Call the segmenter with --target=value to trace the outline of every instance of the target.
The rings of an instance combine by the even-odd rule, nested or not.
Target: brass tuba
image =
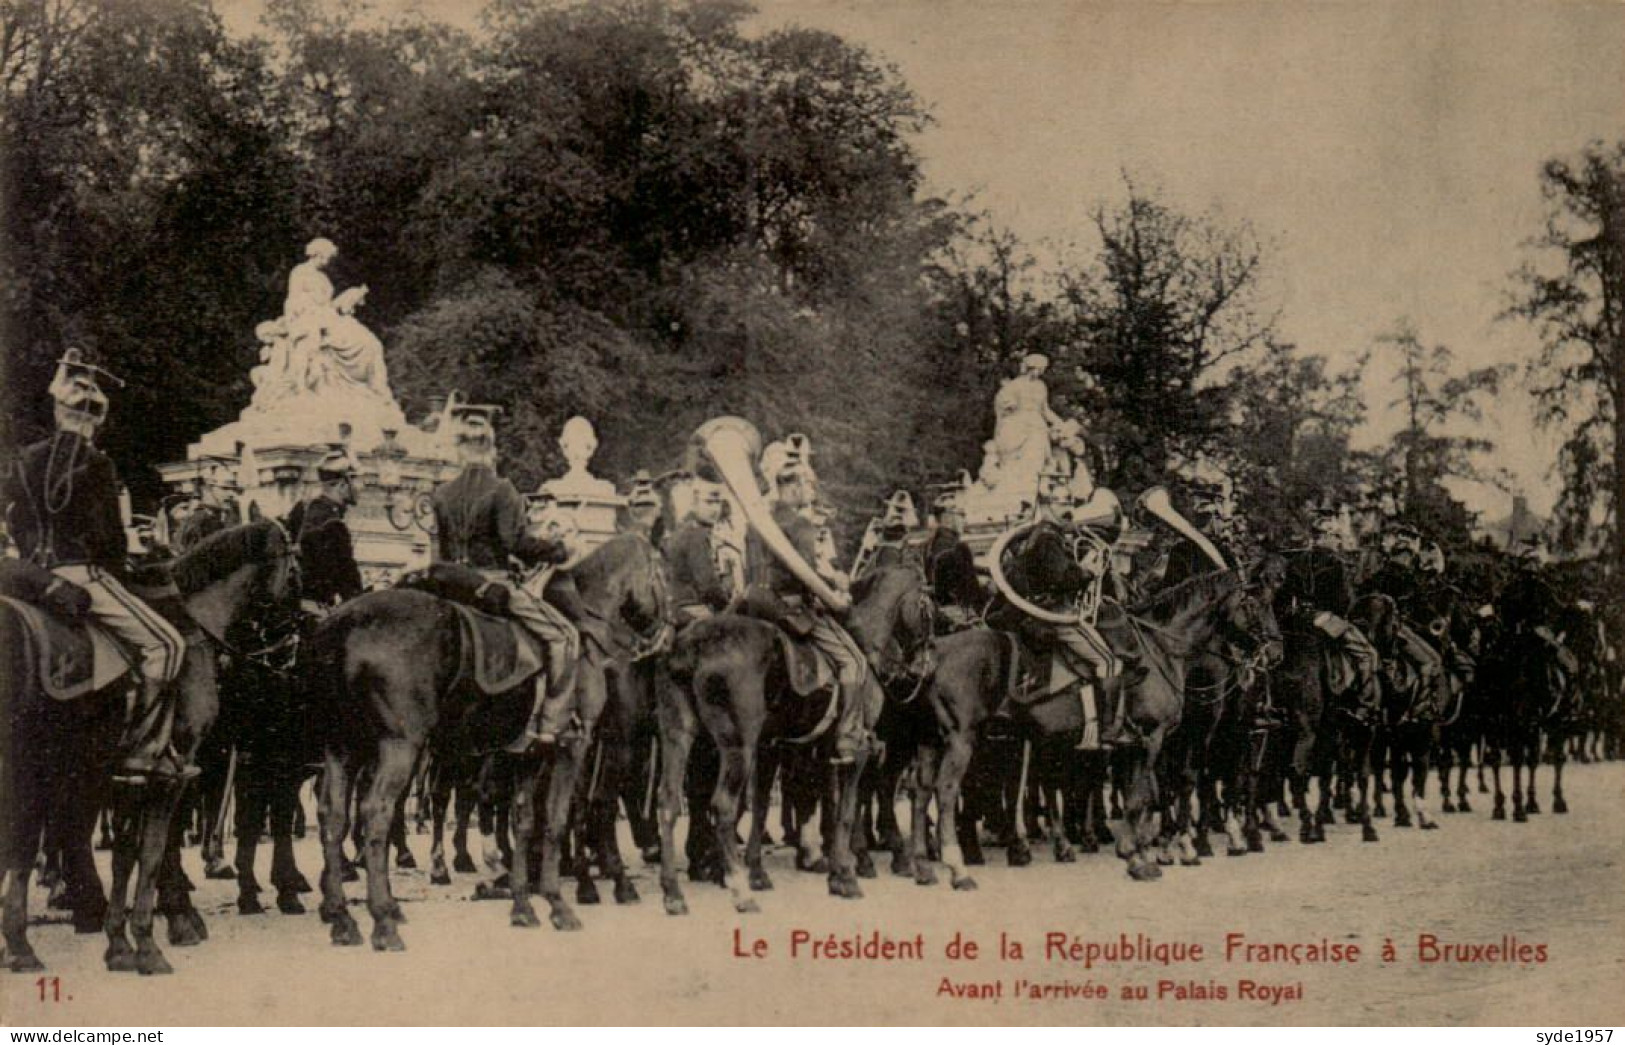
[[[1220,569],[1228,569],[1229,565],[1212,542],[1187,520],[1173,509],[1168,493],[1163,486],[1155,486],[1143,492],[1138,499],[1138,505],[1163,521],[1181,535],[1193,543]]]
[[[695,431],[690,444],[691,471],[724,484],[741,507],[750,525],[785,566],[829,608],[843,612],[850,604],[850,599],[836,592],[802,557],[775,521],[759,490],[753,463],[762,451],[761,435],[750,422],[738,417],[724,416],[707,422]]]

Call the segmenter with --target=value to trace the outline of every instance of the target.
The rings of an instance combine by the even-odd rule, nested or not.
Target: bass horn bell
[[[1215,545],[1191,523],[1173,509],[1169,495],[1165,487],[1159,485],[1148,489],[1141,494],[1137,500],[1138,505],[1164,522],[1181,535],[1193,543],[1220,569],[1228,569],[1229,565]]]

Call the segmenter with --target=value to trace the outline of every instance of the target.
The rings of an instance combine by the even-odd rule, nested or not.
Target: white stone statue
[[[567,464],[567,472],[563,477],[542,484],[541,490],[567,500],[577,497],[602,498],[616,498],[613,482],[593,476],[587,468],[599,445],[593,426],[585,417],[576,416],[569,419],[562,428],[558,444]]]
[[[364,301],[369,288],[363,285],[346,290],[333,299],[332,315],[324,321],[325,331],[322,344],[311,367],[311,387],[321,387],[324,383],[338,390],[363,392],[384,399],[391,399],[382,343],[353,313]]]
[[[282,319],[290,340],[290,364],[297,383],[309,387],[310,373],[316,352],[321,345],[325,328],[335,314],[333,307],[334,287],[324,271],[337,253],[336,245],[324,238],[316,238],[306,246],[306,260],[290,272]]]

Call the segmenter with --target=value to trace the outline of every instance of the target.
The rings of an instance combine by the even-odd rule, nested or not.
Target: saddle
[[[546,666],[545,653],[540,643],[516,621],[487,614],[459,602],[448,600],[458,615],[462,637],[459,675],[472,681],[483,695],[492,696],[513,690],[542,671]]]
[[[21,632],[25,658],[35,664],[36,675],[44,692],[53,700],[70,701],[105,688],[133,670],[135,657],[109,632],[93,622],[75,622],[10,596],[0,596],[0,601],[12,608],[22,623]]]
[[[793,606],[765,588],[753,585],[740,597],[736,612],[775,625],[791,691],[801,698],[825,692],[836,684],[836,675],[832,666],[809,640],[814,623],[811,610],[804,606]]]

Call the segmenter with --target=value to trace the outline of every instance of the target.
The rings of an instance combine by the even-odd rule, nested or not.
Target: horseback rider
[[[909,535],[920,525],[911,495],[905,490],[897,490],[885,502],[883,516],[872,521],[870,530],[865,536],[866,549],[860,552],[858,565],[854,571],[857,578],[878,570],[904,565],[909,557]]]
[[[1313,509],[1315,534],[1312,546],[1293,558],[1289,566],[1286,580],[1278,596],[1288,615],[1304,619],[1325,635],[1351,665],[1354,677],[1347,688],[1358,690],[1358,704],[1373,714],[1381,703],[1377,686],[1380,657],[1370,640],[1346,618],[1355,597],[1352,572],[1344,557],[1347,551],[1347,539],[1341,510],[1329,503]]]
[[[1187,490],[1198,530],[1212,541],[1229,560],[1234,550],[1228,547],[1222,523],[1223,501],[1223,489],[1215,483],[1192,482]],[[1214,570],[1216,565],[1195,543],[1188,540],[1181,540],[1169,550],[1163,576],[1163,585],[1170,587]]]
[[[1107,724],[1096,741],[1093,728],[1098,720],[1091,689],[1080,688],[1085,726],[1080,749],[1127,744],[1124,693],[1144,672],[1112,647],[1091,622],[1078,615],[1064,624],[1048,624],[1052,639],[1068,662],[1067,666],[1079,679],[1096,683],[1108,712]],[[1077,505],[1069,471],[1047,467],[1039,485],[1035,524],[1027,539],[1027,548],[1036,551],[1046,543],[1058,543],[1070,548],[1077,525],[1073,516]],[[1064,565],[1025,579],[1023,595],[1039,600],[1071,602],[1093,586],[1103,584],[1111,563],[1090,558],[1080,563],[1069,550],[1053,560]]]
[[[119,509],[119,483],[113,461],[94,446],[94,437],[107,415],[108,401],[98,382],[107,372],[85,363],[78,349],[67,350],[51,384],[56,430],[53,436],[24,448],[6,483],[9,529],[23,556],[89,594],[89,616],[136,651],[139,661],[140,693],[121,745],[124,755],[115,779],[128,783],[189,780],[200,772],[170,743],[175,707],[170,685],[182,669],[186,645],[176,627],[125,588],[127,541]]]
[[[677,528],[667,539],[663,549],[668,563],[672,602],[680,625],[707,618],[726,607],[733,597],[729,580],[719,561],[715,527],[721,516],[724,500],[721,489],[706,482],[698,489],[691,508]]]
[[[1400,524],[1394,528],[1386,559],[1366,585],[1365,591],[1384,594],[1393,599],[1402,617],[1398,635],[1401,651],[1425,680],[1444,676],[1444,664],[1440,649],[1422,637],[1427,627],[1418,628],[1416,623],[1421,615],[1424,577],[1420,567],[1422,552],[1421,535],[1412,525]]]
[[[1561,609],[1562,600],[1546,578],[1544,568],[1548,556],[1544,544],[1538,536],[1529,536],[1520,544],[1517,556],[1512,565],[1513,572],[1498,600],[1503,621],[1511,633],[1536,637],[1552,649],[1561,667],[1571,679],[1578,676],[1579,661],[1551,628]]]
[[[364,585],[355,556],[352,535],[344,519],[347,510],[357,504],[356,469],[350,456],[343,449],[334,449],[317,465],[321,491],[315,498],[301,504],[289,517],[289,527],[296,535],[306,609],[320,614],[337,604],[362,594]]]
[[[841,605],[826,607],[752,528],[748,541],[747,560],[753,576],[746,601],[769,608],[767,613],[794,633],[805,637],[835,670],[841,692],[833,762],[848,764],[869,748],[873,727],[881,712],[882,692],[870,677],[868,663],[863,651],[831,614],[845,610],[849,604],[843,597]],[[772,517],[803,561],[819,568],[818,528],[806,512],[815,503],[815,476],[807,460],[811,453],[804,442],[798,446],[790,442],[779,461],[765,453],[761,468],[774,490]],[[827,565],[821,572],[833,583],[839,583]]]
[[[626,504],[626,527],[629,532],[638,532],[658,543],[655,531],[661,519],[663,504],[661,496],[648,472],[640,469],[633,477]]]
[[[955,624],[967,623],[971,616],[984,609],[987,598],[977,575],[974,554],[961,537],[966,521],[962,489],[947,489],[934,500],[931,508],[932,524],[923,551],[925,569],[935,602],[946,619]]]
[[[516,583],[510,571],[510,557],[529,567],[562,562],[570,555],[563,542],[541,538],[528,530],[526,503],[511,481],[496,476],[493,416],[497,407],[458,403],[450,408],[456,448],[464,469],[456,478],[437,487],[432,495],[439,559],[473,567],[490,583],[507,589],[509,614],[542,643],[547,652],[547,674],[537,679],[534,705],[524,735],[509,749],[521,754],[533,745],[555,744],[571,720],[575,707],[579,637],[575,626],[541,596],[551,571],[538,569],[526,583]]]

